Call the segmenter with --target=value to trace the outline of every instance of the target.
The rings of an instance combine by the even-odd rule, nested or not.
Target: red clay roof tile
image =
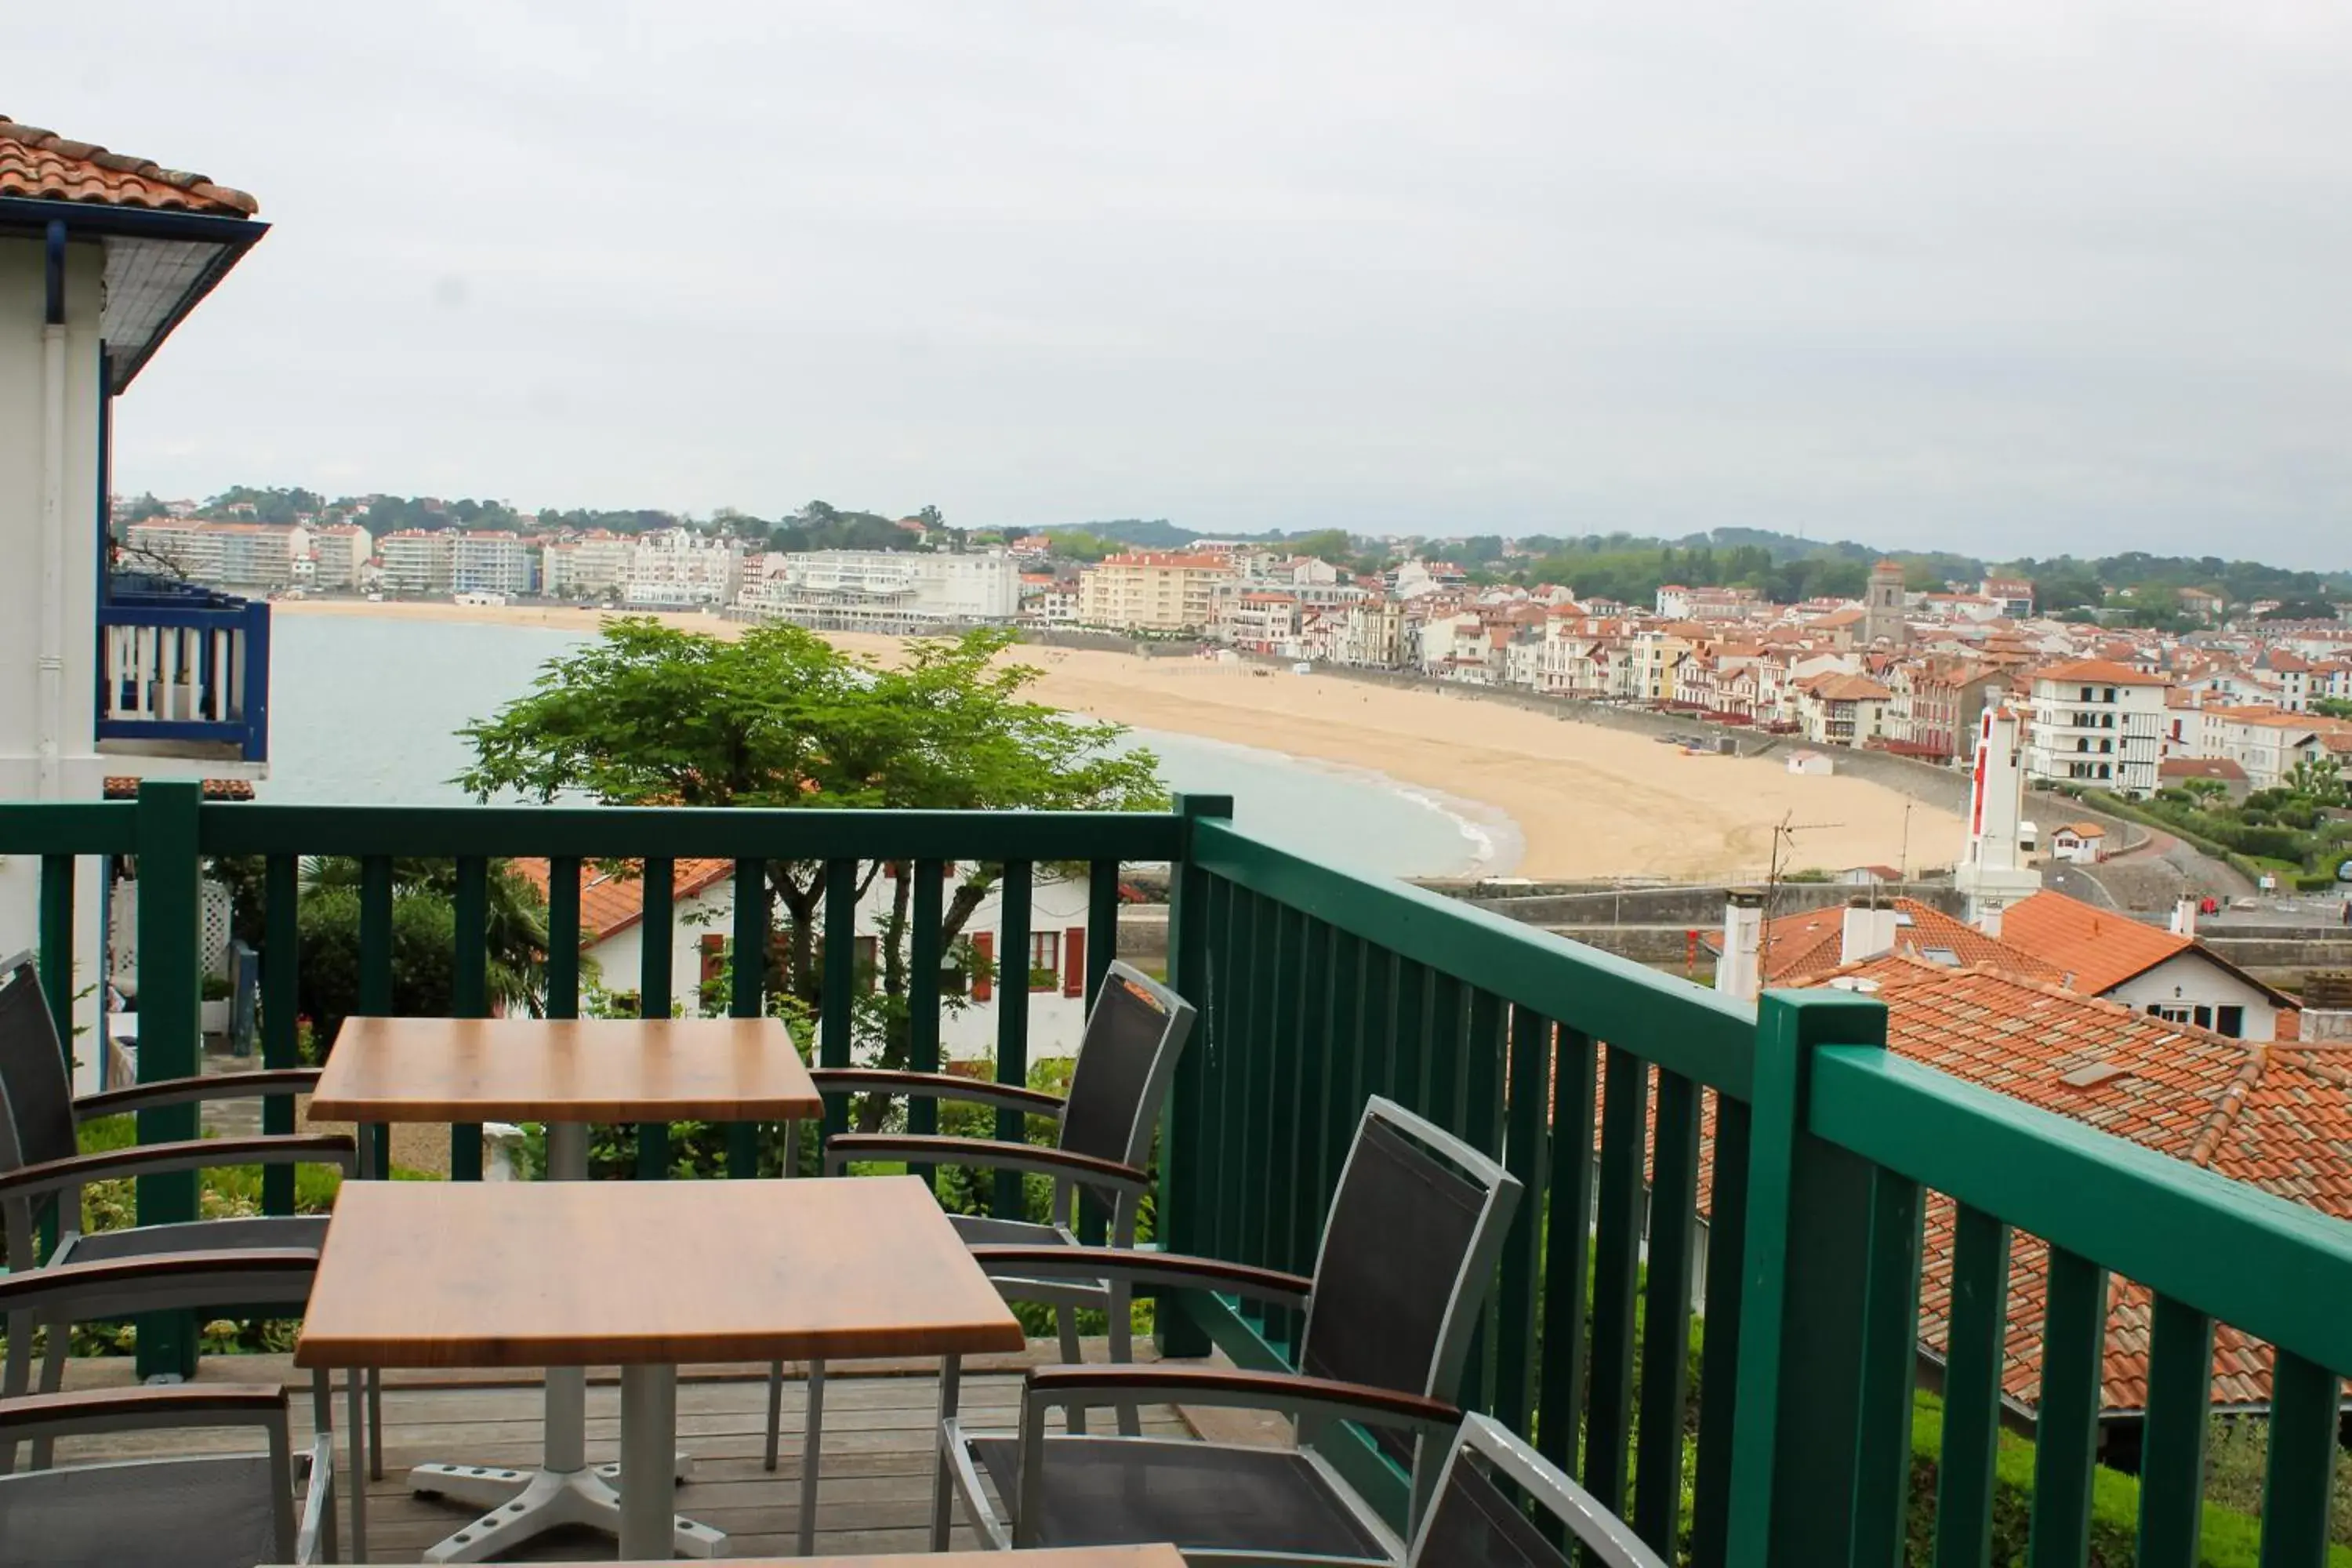
[[[0,196],[16,196],[239,217],[252,216],[259,210],[256,199],[245,192],[215,184],[204,175],[163,168],[151,161],[112,153],[99,145],[67,140],[51,132],[0,117]]]

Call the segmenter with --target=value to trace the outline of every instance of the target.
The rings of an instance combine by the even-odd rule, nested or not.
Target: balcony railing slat
[[[1458,1136],[1463,1131],[1463,1083],[1465,1053],[1465,1036],[1467,993],[1460,981],[1441,972],[1432,978],[1430,1016],[1422,1102],[1430,1120]]]
[[[2157,1296],[2152,1304],[2147,1405],[2142,1434],[2139,1528],[2135,1568],[2198,1568],[2206,1470],[2206,1435],[2210,1424],[2214,1324],[2210,1318],[2169,1298]]]
[[[1284,1268],[1295,1273],[1311,1274],[1322,1216],[1328,1206],[1321,1168],[1323,1110],[1336,1096],[1331,1073],[1333,1059],[1329,981],[1332,934],[1327,923],[1300,917],[1300,942],[1295,967],[1297,1001],[1289,1029],[1297,1045],[1291,1096],[1286,1103],[1287,1128],[1285,1162],[1291,1197],[1286,1212],[1281,1214]],[[1285,1312],[1282,1324],[1285,1342],[1296,1347],[1304,1322],[1300,1313]]]
[[[269,1070],[299,1067],[299,858],[283,852],[266,858],[264,873],[265,921],[260,963],[262,989],[260,1031],[263,1066]],[[290,1164],[262,1167],[263,1210],[266,1215],[284,1215],[295,1213],[295,1169]],[[275,1095],[264,1100],[262,1131],[273,1136],[295,1131],[295,1106],[292,1095]]]
[[[1590,1355],[1587,1342],[1591,1243],[1590,1218],[1594,1207],[1598,1046],[1580,1030],[1559,1028],[1550,1103],[1551,1180],[1546,1191],[1546,1251],[1541,1304],[1543,1330],[1536,1435],[1538,1450],[1570,1476],[1580,1472],[1580,1406]]]
[[[1116,858],[1097,858],[1088,867],[1087,942],[1084,1000],[1090,1010],[1118,950],[1121,863]]]
[[[1695,1255],[1701,1090],[1689,1079],[1660,1068],[1655,1089],[1654,1136],[1641,1353],[1641,1409],[1633,1521],[1636,1532],[1663,1555],[1673,1555],[1680,1521],[1685,1412],[1690,1384],[1688,1359]]]
[[[141,875],[137,914],[140,1027],[137,1077],[142,1084],[194,1075],[201,1065],[201,989],[197,936],[201,917],[199,837],[200,788],[194,782],[148,781],[139,790],[137,829]],[[189,1313],[175,1312],[144,1317],[138,1325],[137,1371],[142,1379],[165,1375],[185,1378],[195,1372],[195,1328]],[[142,1226],[192,1221],[198,1217],[197,1176],[192,1172],[141,1176],[135,1186],[136,1216]],[[194,1139],[200,1129],[197,1105],[182,1104],[141,1110],[136,1124],[141,1143]]]
[[[1239,1217],[1247,1060],[1247,1009],[1254,900],[1225,879],[1211,879],[1212,955],[1209,965],[1207,1023],[1210,1057],[1202,1117],[1202,1177],[1205,1201],[1200,1244],[1208,1256],[1235,1258],[1241,1243]]]
[[[2038,1402],[2033,1494],[2027,1568],[2075,1568],[2088,1558],[2099,1422],[2109,1276],[2096,1262],[2053,1243],[2048,1249],[2046,1308],[2042,1331],[2042,1370]]]
[[[551,857],[547,912],[549,940],[545,1004],[546,1015],[551,1018],[577,1018],[579,1005],[582,903],[582,858],[574,854]]]
[[[1247,1007],[1245,1090],[1243,1106],[1243,1165],[1235,1173],[1239,1208],[1240,1260],[1255,1266],[1273,1266],[1266,1190],[1276,1161],[1276,1072],[1283,1041],[1277,1037],[1277,996],[1284,960],[1281,942],[1286,910],[1276,901],[1251,894],[1253,950]],[[1249,1308],[1253,1319],[1263,1325],[1267,1309],[1254,1301]]]
[[[1544,1208],[1549,1188],[1547,1138],[1555,1025],[1529,1009],[1516,1009],[1511,1016],[1504,1151],[1505,1165],[1522,1184],[1523,1195],[1503,1252],[1496,1321],[1493,1415],[1514,1431],[1528,1433],[1534,1410],[1538,1312],[1540,1300]]]
[[[2274,1351],[2269,1447],[2262,1512],[2261,1568],[2321,1568],[2328,1560],[2330,1511],[2341,1412],[2341,1381],[2337,1373],[2284,1347]]]
[[[2011,1230],[1995,1216],[1964,1204],[1956,1205],[1944,1388],[1943,1445],[1939,1459],[1935,1561],[1939,1564],[1981,1564],[1989,1559],[2007,1334]]]
[[[1502,1089],[1507,1003],[1481,989],[1469,995],[1463,1077],[1462,1135],[1475,1147],[1499,1161],[1504,1154]],[[1465,1407],[1490,1411],[1493,1405],[1498,1296],[1489,1289],[1468,1352],[1460,1399]]]
[[[772,919],[765,858],[740,855],[735,859],[732,874],[732,916],[730,1016],[740,1018],[759,1017],[764,1014],[765,983]],[[757,1174],[758,1127],[751,1122],[730,1122],[726,1134],[728,1174],[733,1179],[748,1179]]]
[[[1623,1512],[1626,1503],[1633,1388],[1635,1309],[1645,1197],[1643,1176],[1650,1095],[1650,1067],[1640,1058],[1612,1047],[1605,1062],[1598,1215],[1583,1484],[1613,1511]]]
[[[1691,1568],[1722,1568],[1727,1557],[1735,1406],[1738,1386],[1751,1121],[1751,1108],[1719,1090],[1710,1090],[1715,1109],[1715,1131],[1709,1173],[1705,1340],[1701,1371],[1700,1414],[1692,1494]]]
[[[1003,864],[999,894],[999,937],[1003,967],[1015,980],[997,986],[996,1078],[1002,1083],[1026,1085],[1028,1074],[1029,990],[1026,974],[1031,934],[1033,866],[1027,860],[1011,860]],[[999,1218],[1020,1219],[1026,1215],[1022,1173],[1001,1169],[993,1173],[992,1210]],[[1017,1110],[1000,1109],[996,1113],[996,1137],[1017,1142],[1024,1136],[1024,1117]]]
[[[918,859],[912,863],[908,989],[909,1067],[919,1073],[940,1071],[940,1005],[941,927],[944,917],[945,862],[934,859]],[[938,1101],[928,1097],[910,1098],[907,1115],[908,1131],[927,1135],[938,1131]],[[936,1168],[925,1164],[910,1165],[910,1172],[927,1183],[933,1181]]]
[[[642,906],[638,984],[639,1017],[652,1019],[668,1019],[673,1010],[675,948],[675,860],[668,857],[647,857],[641,862]],[[636,1123],[635,1176],[640,1180],[663,1180],[668,1173],[668,1125],[661,1121]]]
[[[855,997],[859,983],[856,949],[860,863],[855,859],[835,858],[825,861],[824,932],[822,997],[818,1052],[820,1066],[840,1069],[852,1065]],[[835,1097],[826,1102],[824,1128],[826,1138],[847,1130],[848,1097]],[[1008,927],[1001,964],[1011,965],[1016,955]],[[1022,911],[1024,933],[1018,952],[1025,955],[1026,884],[1024,868]],[[1008,994],[1003,1014],[1015,1012]],[[1008,886],[1013,866],[1007,865]]]
[[[452,1014],[460,1018],[485,1018],[489,1013],[488,977],[488,866],[484,857],[460,857],[456,863],[455,942],[452,994]],[[482,1136],[479,1123],[456,1123],[450,1127],[450,1171],[453,1180],[470,1181],[482,1179]]]
[[[1912,1399],[1917,1347],[1923,1235],[1923,1195],[1917,1183],[1884,1170],[1873,1173],[1858,1392],[1860,1413],[1853,1515],[1857,1561],[1894,1562],[1900,1557],[1910,1499]]]
[[[393,945],[394,865],[390,855],[380,854],[362,857],[360,868],[360,964],[357,1012],[364,1016],[392,1016],[395,1011]],[[389,1125],[374,1124],[369,1137],[374,1179],[389,1180],[391,1173]]]
[[[69,1037],[74,1007],[76,953],[74,931],[76,858],[70,854],[45,853],[39,862],[37,931],[38,972],[44,996],[54,1017],[65,1027],[60,1031]]]
[[[1427,966],[1400,954],[1396,962],[1396,994],[1386,1067],[1388,1071],[1386,1094],[1417,1114],[1426,1114],[1425,1069],[1431,1030],[1432,974]]]
[[[1318,1246],[1323,1216],[1327,1215],[1365,1099],[1363,1081],[1370,1030],[1366,1005],[1368,960],[1364,942],[1326,924],[1320,925],[1329,942],[1328,985],[1329,1020],[1326,1073],[1330,1090],[1322,1103],[1312,1225]]]

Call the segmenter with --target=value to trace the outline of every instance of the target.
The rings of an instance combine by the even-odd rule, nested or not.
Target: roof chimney
[[[1858,963],[1887,953],[1895,948],[1897,927],[1896,910],[1892,906],[1879,907],[1871,897],[1860,896],[1850,899],[1843,917],[1840,961],[1843,963]]]
[[[1998,939],[2001,936],[2003,911],[2003,906],[1993,904],[1982,908],[1978,913],[1974,924],[1987,936]]]
[[[1759,992],[1759,950],[1762,934],[1762,895],[1750,889],[1733,890],[1727,896],[1722,937],[1722,952],[1715,974],[1715,988],[1739,1000],[1753,1001]]]
[[[2197,934],[2197,922],[2200,906],[2197,896],[2184,891],[2177,900],[2169,928],[2174,934],[2194,940]]]

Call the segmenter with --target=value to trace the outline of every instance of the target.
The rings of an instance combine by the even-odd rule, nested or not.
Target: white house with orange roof
[[[2047,666],[2032,672],[2027,705],[2032,714],[2024,755],[2029,779],[2047,784],[2065,784],[2139,796],[2156,790],[2163,737],[2168,726],[2166,678],[2108,659],[2075,659]]]

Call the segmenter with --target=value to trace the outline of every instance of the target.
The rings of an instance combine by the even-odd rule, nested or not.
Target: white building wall
[[[2261,1041],[2275,1039],[2279,1011],[2270,998],[2254,985],[2193,950],[2177,955],[2102,994],[2143,1014],[2152,1006],[2172,1009],[2209,1006],[2216,1009],[2216,1021],[2205,1026],[2219,1027],[2218,1009],[2231,1005],[2243,1008],[2243,1038]]]

